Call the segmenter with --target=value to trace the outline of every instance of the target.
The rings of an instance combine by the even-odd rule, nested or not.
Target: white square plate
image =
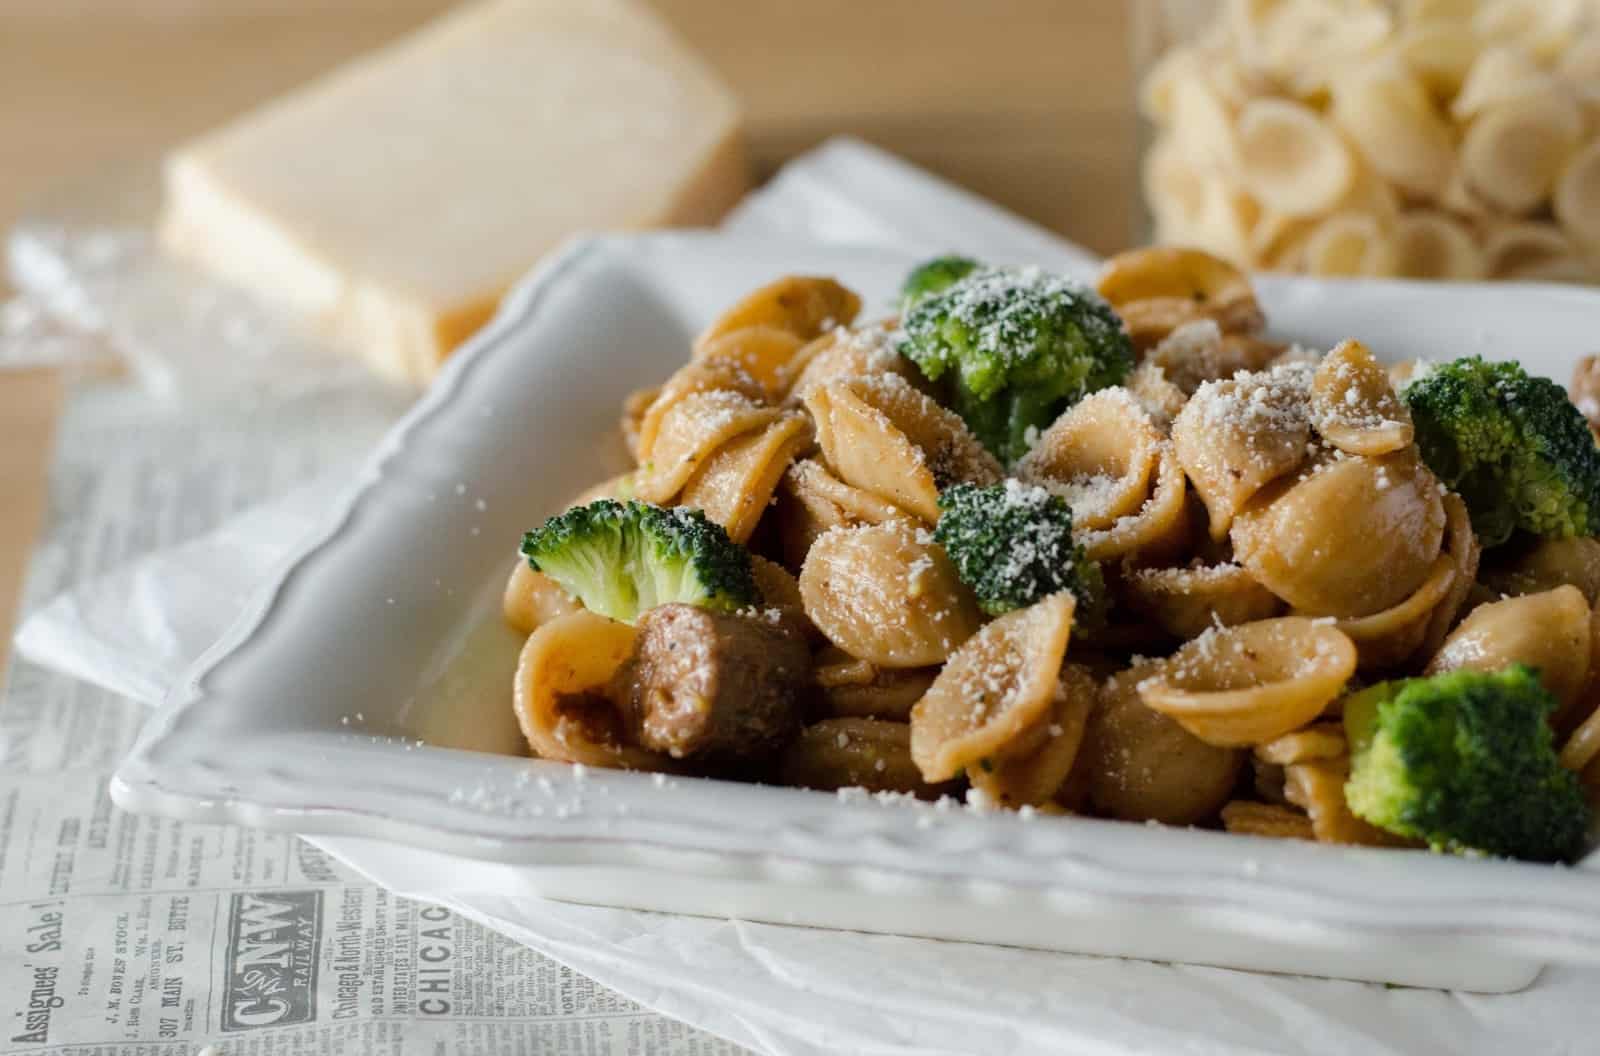
[[[522,750],[510,707],[510,682],[520,642],[498,619],[498,593],[521,533],[593,481],[623,468],[613,429],[623,394],[667,375],[684,358],[690,335],[743,292],[788,271],[836,275],[884,309],[911,261],[894,254],[699,234],[603,237],[575,243],[529,278],[384,443],[324,532],[284,569],[155,716],[112,782],[119,806],[193,819],[395,840],[430,852],[506,862],[526,891],[581,902],[1467,989],[1510,990],[1528,983],[1544,960],[1600,960],[1600,880],[1589,863],[1575,869],[1251,838],[1077,818],[1029,818],[789,789],[583,770],[496,753]],[[1353,335],[1387,357],[1511,356],[1559,379],[1593,344],[1600,294],[1557,287],[1462,286],[1262,279],[1258,286],[1274,335],[1323,347]]]

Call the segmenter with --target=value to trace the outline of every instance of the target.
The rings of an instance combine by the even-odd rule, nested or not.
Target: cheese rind
[[[632,0],[494,0],[470,6],[179,149],[167,161],[163,239],[174,251],[309,318],[317,327],[358,348],[387,375],[424,381],[453,347],[486,321],[503,291],[555,244],[576,231],[710,223],[749,188],[736,102],[656,16]]]

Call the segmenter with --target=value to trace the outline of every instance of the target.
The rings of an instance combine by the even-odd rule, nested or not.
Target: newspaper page
[[[394,896],[292,836],[122,813],[107,797],[108,775],[149,712],[140,705],[17,660],[0,697],[0,1052],[151,1056],[206,1051],[233,1054],[382,1053],[437,1056],[480,1054],[728,1054],[738,1048],[644,1009],[543,956],[445,909]],[[199,418],[105,393],[85,392],[63,421],[53,475],[51,522],[32,562],[25,603],[35,603],[136,555],[192,537],[247,507],[354,463],[392,419],[396,408],[369,395],[325,393],[321,405],[265,403]]]

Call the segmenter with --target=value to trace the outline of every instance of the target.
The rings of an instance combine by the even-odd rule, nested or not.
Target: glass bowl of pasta
[[[1545,961],[1600,959],[1600,890],[1586,865],[1600,770],[1600,455],[1590,430],[1593,295],[1579,290],[1254,278],[1200,249],[1158,248],[1118,254],[1095,275],[1055,275],[1021,261],[980,261],[676,234],[588,239],[535,273],[376,455],[347,503],[160,714],[113,782],[127,808],[404,841],[435,852],[506,863],[519,889],[585,902],[1491,991],[1525,986]]]
[[[1176,0],[1142,0],[1136,7],[1136,49],[1143,59],[1137,99],[1144,123],[1143,197],[1157,241],[1198,245],[1252,268],[1330,275],[1398,276],[1452,280],[1509,279],[1600,282],[1600,152],[1595,120],[1600,104],[1600,7],[1586,0]]]

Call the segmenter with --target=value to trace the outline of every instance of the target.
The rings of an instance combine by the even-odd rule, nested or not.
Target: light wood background
[[[834,133],[858,134],[1103,252],[1125,245],[1132,235],[1135,136],[1125,0],[649,0],[723,75],[746,103],[752,151],[762,175]],[[442,0],[0,0],[0,230],[59,181],[157,152],[350,57],[403,33],[450,5]],[[0,375],[0,571],[0,668],[5,664],[18,581],[43,511],[43,474],[60,383],[47,375]]]

